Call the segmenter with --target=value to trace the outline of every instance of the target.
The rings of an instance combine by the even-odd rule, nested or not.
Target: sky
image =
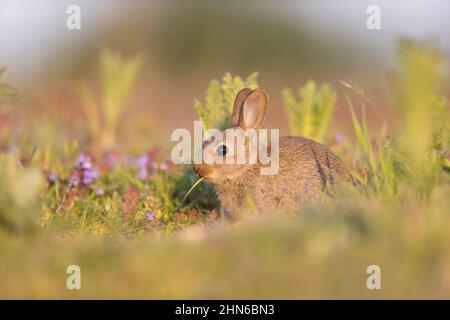
[[[450,53],[450,0],[401,0],[391,1],[387,0],[377,1],[355,0],[307,0],[305,1],[265,1],[262,5],[267,11],[278,10],[290,20],[315,33],[320,37],[329,38],[340,37],[366,50],[373,55],[388,60],[392,59],[392,47],[397,36],[406,36],[422,40],[430,40],[439,47]],[[103,0],[90,1],[84,0],[0,0],[0,66],[8,66],[7,80],[19,84],[34,72],[38,72],[43,62],[52,59],[52,53],[72,50],[97,32],[105,28],[124,12],[125,6],[132,6],[143,2],[135,1]],[[82,30],[74,37],[73,32],[66,29],[66,20],[68,16],[65,9],[72,4],[79,5],[81,9]],[[381,30],[371,31],[366,28],[366,8],[370,5],[378,5],[381,10]],[[154,0],[150,5],[156,8],[163,2]]]

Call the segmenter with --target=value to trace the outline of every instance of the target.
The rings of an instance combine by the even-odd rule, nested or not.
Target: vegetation
[[[257,82],[258,73],[255,72],[248,76],[246,80],[242,80],[238,75],[234,77],[228,73],[224,75],[222,83],[216,80],[212,80],[209,85],[207,90],[204,105],[198,100],[195,101],[194,107],[201,121],[206,129],[213,128],[223,128],[230,123],[232,114],[233,104],[236,95],[242,88],[247,87],[253,89],[259,88]]]
[[[81,84],[79,90],[79,94],[82,100],[82,106],[88,122],[89,128],[92,138],[97,145],[104,148],[110,148],[115,146],[117,128],[119,124],[120,117],[124,109],[127,98],[136,80],[142,61],[142,57],[138,55],[132,58],[125,60],[119,55],[107,50],[103,50],[100,55],[101,95],[101,104],[96,103],[96,98],[86,83]]]
[[[304,86],[299,89],[299,94],[300,98],[297,100],[289,89],[284,89],[282,93],[289,122],[290,132],[293,135],[301,135],[310,138],[319,142],[324,142],[324,138],[327,132],[335,105],[336,97],[336,93],[332,90],[328,84],[322,84],[318,86],[314,81],[308,81]]]
[[[1,282],[0,297],[55,298],[373,298],[450,298],[450,160],[450,120],[447,102],[439,90],[445,79],[443,74],[444,58],[437,51],[423,44],[402,42],[399,48],[399,65],[393,86],[401,117],[401,126],[394,131],[388,122],[373,136],[366,119],[366,104],[373,104],[355,82],[343,81],[356,141],[344,140],[333,146],[361,183],[361,187],[343,191],[333,199],[321,205],[274,217],[251,217],[235,225],[218,222],[219,206],[211,189],[202,183],[183,202],[183,197],[194,181],[194,176],[185,168],[173,166],[164,150],[152,149],[140,155],[131,156],[114,149],[114,132],[139,68],[139,58],[124,60],[111,53],[102,53],[101,63],[103,91],[100,105],[95,104],[91,89],[85,84],[81,92],[93,139],[88,147],[75,142],[43,148],[23,154],[22,148],[0,148],[0,263]],[[309,81],[299,91],[299,99],[285,89],[283,95],[291,132],[326,142],[337,94],[327,85]],[[204,103],[195,102],[195,108],[206,128],[221,126],[230,115],[234,95],[242,86],[257,87],[256,72],[244,80],[227,74],[222,81],[211,81]],[[72,264],[80,265],[82,272],[82,291],[70,291],[65,288],[66,267]],[[380,265],[382,272],[382,290],[367,290],[366,285],[366,267],[373,264]]]

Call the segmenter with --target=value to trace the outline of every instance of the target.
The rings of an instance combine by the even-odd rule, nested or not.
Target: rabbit
[[[260,171],[262,164],[258,161],[253,164],[248,163],[242,164],[208,164],[204,163],[194,164],[194,170],[196,174],[214,185],[218,197],[227,214],[234,219],[254,211],[261,213],[270,213],[279,209],[300,207],[305,205],[321,202],[324,194],[329,188],[339,182],[354,182],[353,178],[340,159],[327,147],[310,139],[299,136],[287,136],[279,138],[279,164],[278,173],[271,175],[262,175]],[[230,128],[239,128],[243,130],[254,129],[259,130],[264,121],[267,113],[268,98],[264,90],[244,88],[237,93],[234,103]],[[226,145],[226,130],[222,130],[223,139],[212,139],[203,143],[203,153],[217,158],[223,158],[228,150],[236,146]]]

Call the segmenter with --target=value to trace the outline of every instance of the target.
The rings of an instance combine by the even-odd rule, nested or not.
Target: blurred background
[[[339,80],[352,80],[364,88],[366,96],[395,124],[395,113],[389,93],[389,71],[395,64],[396,43],[400,36],[427,41],[449,55],[450,41],[448,23],[450,4],[447,0],[414,1],[381,1],[331,0],[283,1],[126,1],[105,0],[95,1],[79,0],[63,1],[0,0],[0,65],[7,68],[3,80],[16,88],[34,103],[22,103],[29,120],[47,117],[46,133],[34,135],[35,144],[59,144],[73,138],[85,140],[83,127],[86,120],[79,111],[81,103],[76,89],[82,80],[92,86],[99,83],[98,75],[99,55],[101,49],[108,48],[126,57],[141,54],[144,60],[135,85],[120,120],[119,143],[122,148],[144,149],[150,144],[168,145],[171,130],[180,127],[192,128],[192,123],[197,117],[193,109],[194,98],[203,98],[210,79],[221,79],[226,72],[244,77],[255,71],[259,72],[258,84],[270,95],[270,109],[266,126],[280,128],[283,134],[287,134],[287,122],[282,107],[280,91],[283,87],[297,88],[309,79],[328,82],[338,93],[336,116],[333,128],[344,134],[350,134],[348,110],[340,92]],[[81,30],[66,29],[67,6],[77,4],[81,10]],[[366,27],[367,7],[374,4],[381,8],[381,30],[370,30]],[[380,118],[369,109],[368,122],[380,122]],[[142,142],[129,144],[129,139]]]
[[[0,298],[301,298],[448,298],[450,293],[450,121],[449,112],[450,4],[449,0],[370,0],[238,1],[0,0]],[[336,199],[292,214],[234,225],[220,222],[220,207],[212,187],[202,182],[187,198],[188,190],[198,178],[188,166],[176,166],[169,160],[172,130],[182,127],[193,131],[193,119],[215,120],[210,110],[223,111],[217,118],[225,120],[235,94],[243,85],[262,88],[269,94],[269,111],[265,127],[280,128],[282,134],[301,134],[329,145],[363,185],[338,195]],[[67,265],[78,263],[83,269],[83,291],[66,290]],[[382,290],[366,290],[366,267],[375,263],[383,269]],[[81,30],[69,30],[66,26],[69,5],[78,5],[81,11]],[[369,30],[366,25],[369,5],[377,5],[381,11],[381,30]]]

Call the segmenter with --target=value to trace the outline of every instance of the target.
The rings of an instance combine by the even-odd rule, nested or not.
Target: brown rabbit
[[[234,217],[256,210],[258,212],[271,212],[278,208],[292,207],[320,201],[325,191],[339,181],[353,182],[353,178],[345,168],[341,160],[325,146],[310,139],[302,137],[287,136],[279,138],[279,165],[278,172],[273,175],[262,175],[260,170],[263,165],[258,160],[253,164],[248,163],[242,164],[194,164],[194,171],[200,176],[214,184],[219,198],[226,211]],[[264,91],[258,89],[254,90],[244,88],[236,96],[233,109],[231,128],[238,128],[243,130],[254,129],[258,130],[266,117],[267,109],[267,97]],[[222,159],[230,149],[236,148],[236,144],[231,146],[226,138],[227,130],[223,130],[223,139],[212,139],[203,143],[203,154]]]

